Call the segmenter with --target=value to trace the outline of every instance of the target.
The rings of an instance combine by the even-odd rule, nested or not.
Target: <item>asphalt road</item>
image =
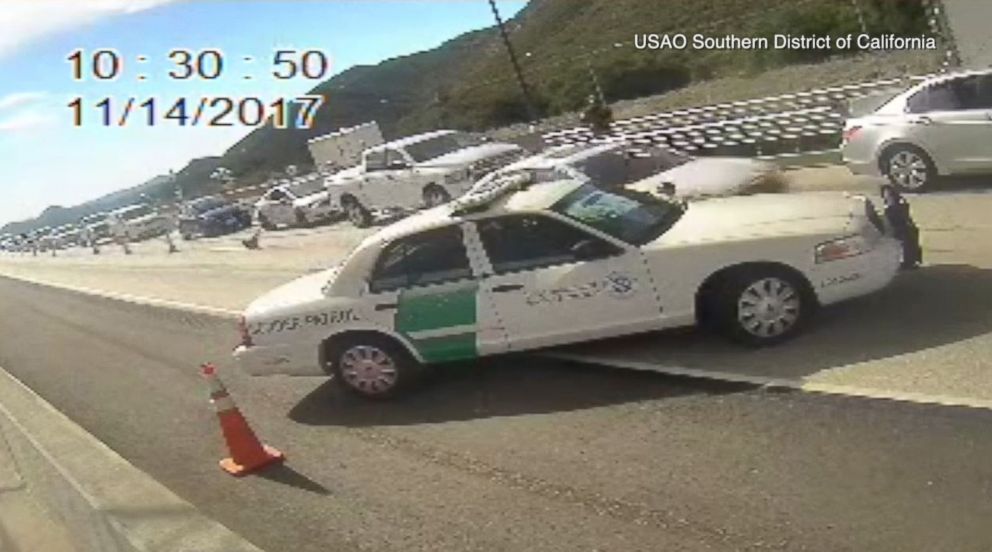
[[[322,379],[251,379],[233,370],[227,356],[235,333],[229,321],[106,300],[0,278],[0,364],[122,455],[207,513],[267,550],[325,551],[330,550],[854,550],[987,550],[992,538],[992,436],[990,411],[759,389],[651,374],[510,358],[446,368],[422,391],[397,403],[370,404],[342,395]],[[288,466],[238,481],[220,472],[216,463],[223,453],[218,426],[197,369],[204,360],[218,361],[223,379],[261,436],[288,454]]]

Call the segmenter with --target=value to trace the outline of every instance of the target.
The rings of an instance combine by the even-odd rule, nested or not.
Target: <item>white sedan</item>
[[[273,230],[280,226],[299,227],[307,227],[332,220],[340,214],[340,210],[332,204],[329,193],[324,189],[323,182],[318,174],[306,179],[302,178],[290,183],[279,185],[266,192],[255,204],[256,216],[260,226],[267,230]]]
[[[885,288],[900,268],[902,245],[868,198],[837,193],[771,194],[717,198],[686,204],[631,190],[605,190],[586,178],[539,182],[518,174],[452,202],[400,221],[365,239],[338,268],[301,277],[251,302],[240,323],[242,341],[233,354],[244,370],[253,374],[333,375],[345,388],[369,398],[389,397],[415,381],[425,365],[702,323],[742,343],[757,346],[779,343],[800,331],[816,308]]]

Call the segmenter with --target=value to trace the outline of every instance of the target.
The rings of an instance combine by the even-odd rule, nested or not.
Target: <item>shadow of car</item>
[[[704,332],[683,329],[594,342],[551,350],[582,356],[622,355],[626,358],[657,364],[744,374],[762,374],[786,378],[803,378],[824,370],[894,357],[963,341],[992,332],[992,270],[967,265],[951,264],[931,266],[902,275],[890,288],[872,296],[828,309],[806,335],[771,349],[740,349]],[[394,402],[370,402],[351,396],[329,381],[313,390],[290,410],[289,418],[302,424],[350,426],[407,425],[577,410],[648,400],[665,400],[688,395],[738,393],[756,388],[752,384],[715,381],[560,361],[536,355],[516,355],[442,366],[431,384]]]

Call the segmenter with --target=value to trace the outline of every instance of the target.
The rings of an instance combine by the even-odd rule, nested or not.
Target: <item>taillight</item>
[[[843,142],[846,143],[850,142],[860,131],[863,128],[860,126],[853,126],[843,131]]]
[[[241,344],[246,347],[250,347],[253,345],[250,332],[248,328],[247,320],[244,316],[240,316],[238,322],[238,329],[241,339]]]

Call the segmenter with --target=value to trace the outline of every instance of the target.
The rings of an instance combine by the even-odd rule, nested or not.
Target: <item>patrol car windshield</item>
[[[422,162],[448,154],[458,150],[478,145],[483,141],[477,136],[466,133],[452,133],[445,134],[410,144],[405,147],[407,154],[417,162]]]
[[[571,164],[571,166],[605,188],[611,189],[640,181],[690,161],[690,157],[660,148],[634,150],[614,149],[591,156]]]
[[[662,235],[681,217],[683,210],[681,206],[663,201],[647,193],[623,189],[607,191],[592,184],[584,184],[564,197],[552,206],[552,210],[634,245],[642,245],[651,241]]]

